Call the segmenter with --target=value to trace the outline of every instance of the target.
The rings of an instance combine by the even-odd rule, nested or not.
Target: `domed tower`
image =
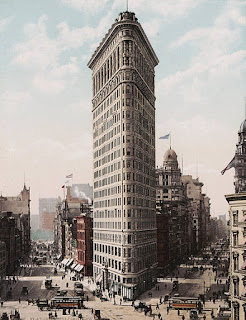
[[[235,187],[235,193],[239,193],[246,192],[246,118],[242,123],[239,130],[238,135],[238,141],[236,150],[235,155],[235,183],[234,181]]]
[[[182,192],[181,171],[178,165],[177,155],[175,151],[170,148],[165,152],[163,162],[163,167],[158,169],[157,170],[157,182],[158,180],[157,189],[157,204],[158,200],[166,202],[171,201],[180,200],[182,196]]]
[[[164,155],[163,166],[165,168],[169,167],[173,169],[178,169],[178,165],[177,156],[175,152],[175,151],[170,148],[169,151],[168,149]]]

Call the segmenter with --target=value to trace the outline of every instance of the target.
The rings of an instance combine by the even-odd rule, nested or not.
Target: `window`
[[[238,244],[238,232],[233,232],[233,246],[237,246]]]
[[[234,212],[233,213],[233,226],[237,226],[238,224],[238,211]]]
[[[130,235],[128,235],[128,243],[132,243],[132,236]]]

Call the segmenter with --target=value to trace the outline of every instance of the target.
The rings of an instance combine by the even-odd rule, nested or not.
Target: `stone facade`
[[[234,164],[235,168],[235,194],[227,195],[225,196],[229,206],[230,230],[230,293],[232,305],[232,320],[246,319],[246,120],[244,120],[240,127],[238,134],[239,139],[236,148]]]
[[[155,121],[154,68],[158,64],[158,60],[145,34],[134,13],[122,12],[118,17],[87,64],[92,71],[93,105],[92,113],[93,119],[93,157],[94,179],[94,214],[93,218],[94,242],[93,274],[95,279],[102,279],[101,286],[109,290],[131,299],[137,296],[155,283],[157,263],[156,257],[155,176]]]
[[[235,159],[235,192],[238,193],[242,192],[246,192],[246,120],[244,120],[244,121],[241,125],[238,134],[238,142],[236,146]]]
[[[168,149],[164,156],[163,166],[156,169],[156,206],[158,214],[157,215],[157,240],[158,250],[157,255],[161,258],[163,254],[168,260],[164,259],[158,260],[158,264],[159,276],[163,276],[172,270],[186,258],[190,253],[190,244],[191,242],[189,228],[190,217],[189,202],[186,196],[186,191],[181,179],[182,176],[180,168],[178,166],[177,156],[174,150]],[[160,221],[163,220],[168,222],[168,230],[166,230],[167,226]],[[166,233],[166,244],[164,244],[163,233]]]
[[[191,250],[194,254],[196,253],[206,246],[208,240],[209,232],[210,208],[210,198],[206,196],[206,195],[202,193],[202,189],[203,183],[199,181],[199,178],[194,179],[191,175],[182,175],[182,181],[186,189],[186,196],[190,199],[192,219],[192,246]]]
[[[15,215],[21,215],[22,233],[22,244],[21,244],[24,255],[28,255],[30,251],[30,196],[30,187],[28,190],[25,185],[24,185],[23,189],[18,196],[14,197],[8,197],[0,196],[0,212],[11,212]]]

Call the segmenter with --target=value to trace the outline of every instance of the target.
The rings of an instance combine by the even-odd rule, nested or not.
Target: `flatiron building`
[[[154,89],[155,67],[158,63],[158,59],[143,29],[134,14],[130,12],[122,12],[118,17],[92,56],[88,64],[92,72],[93,97],[92,102],[93,136],[94,211],[93,216],[93,275],[96,282],[104,289],[130,299],[136,298],[139,294],[151,287],[156,282],[156,270],[157,266],[156,251],[156,220],[155,197],[155,100]]]

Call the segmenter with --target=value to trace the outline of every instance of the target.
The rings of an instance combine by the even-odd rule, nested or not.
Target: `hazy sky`
[[[0,0],[0,40],[1,44],[0,97],[0,189],[3,195],[17,195],[23,187],[24,171],[27,186],[31,188],[32,214],[38,213],[38,198],[62,195],[61,187],[70,173],[74,174],[73,183],[92,183],[91,71],[86,67],[90,57],[120,12],[126,10],[126,0]],[[221,176],[220,172],[234,156],[237,134],[240,124],[245,118],[246,75],[246,31],[246,0],[129,0],[129,11],[134,11],[145,31],[160,61],[156,69],[156,162],[160,167],[165,152],[169,146],[169,142],[157,138],[172,131],[172,147],[179,157],[180,165],[183,156],[184,174],[190,174],[200,179],[204,184],[203,190],[211,199],[211,214],[214,216],[228,212],[228,207],[223,194],[233,193],[234,168]]]

